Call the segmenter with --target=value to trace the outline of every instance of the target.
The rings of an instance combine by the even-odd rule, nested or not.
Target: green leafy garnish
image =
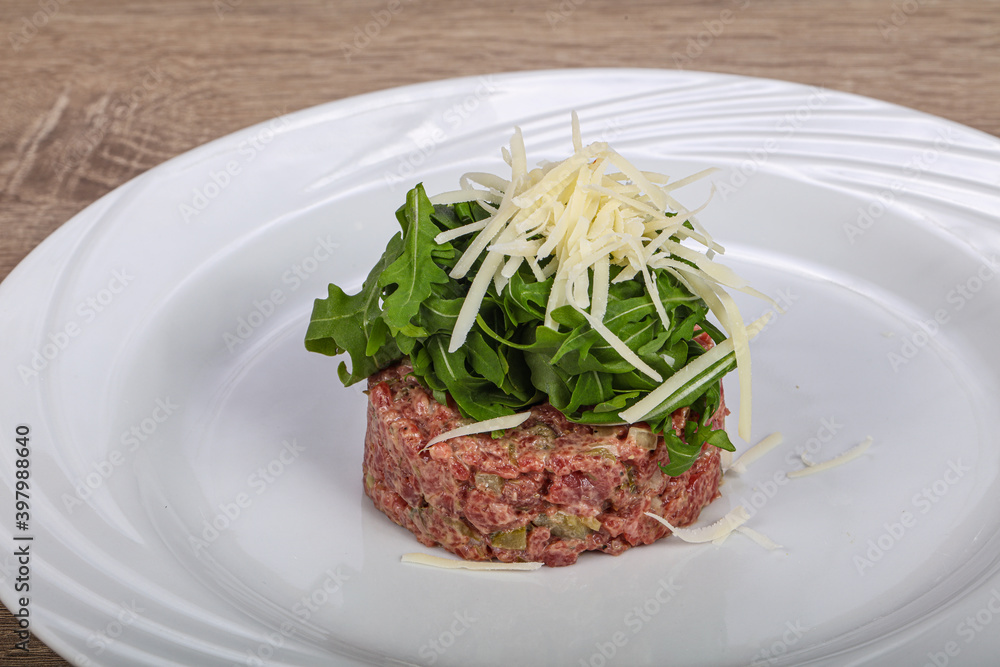
[[[661,384],[626,361],[571,304],[555,308],[551,314],[559,330],[543,325],[553,278],[540,279],[524,262],[499,291],[490,283],[468,336],[456,351],[448,352],[457,318],[473,279],[468,277],[453,279],[448,274],[475,237],[469,234],[441,244],[434,241],[438,233],[488,218],[491,214],[476,202],[432,206],[421,184],[407,193],[406,203],[396,214],[402,231],[394,235],[358,293],[348,296],[338,287],[330,284],[328,298],[316,300],[305,340],[306,349],[328,355],[349,354],[350,367],[342,360],[337,370],[344,385],[351,385],[408,356],[415,376],[444,404],[450,395],[464,416],[480,421],[518,412],[546,400],[574,422],[589,424],[621,423],[620,413]],[[661,318],[642,279],[613,281],[623,267],[611,266],[604,325],[665,380],[706,350],[693,338],[699,328],[718,342],[724,337],[708,319],[709,308],[667,270],[649,270],[667,319]],[[664,435],[671,462],[662,471],[675,476],[690,468],[705,442],[729,450],[734,449],[724,431],[712,429],[709,422],[721,403],[719,379],[736,365],[732,352],[666,399],[644,419],[653,431]],[[682,439],[672,429],[672,411],[686,405],[701,418],[690,421]]]

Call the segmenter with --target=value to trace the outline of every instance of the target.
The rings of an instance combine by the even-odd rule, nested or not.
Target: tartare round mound
[[[642,424],[627,426],[592,426],[575,424],[547,403],[532,407],[529,419],[496,439],[489,433],[455,437],[427,447],[427,443],[437,435],[469,423],[454,404],[442,405],[414,376],[406,359],[369,377],[367,427],[363,467],[365,491],[380,511],[415,535],[425,546],[440,546],[464,559],[539,562],[552,567],[572,565],[583,551],[597,551],[617,555],[634,546],[649,544],[671,533],[668,528],[643,513],[652,512],[678,527],[694,522],[703,508],[717,497],[721,474],[720,449],[706,443],[691,468],[676,478],[664,475],[659,466],[670,461],[663,437],[654,435]],[[673,413],[673,429],[682,439],[687,420],[701,418],[686,407]],[[723,399],[711,420],[713,428],[722,429],[728,412]]]

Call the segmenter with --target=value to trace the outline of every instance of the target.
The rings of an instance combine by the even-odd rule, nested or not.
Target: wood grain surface
[[[866,95],[938,115],[1000,136],[1000,3],[993,0],[733,0],[614,2],[607,0],[551,0],[490,3],[474,0],[295,0],[269,3],[250,0],[2,0],[0,14],[0,279],[6,276],[29,251],[85,206],[151,167],[200,144],[277,115],[345,97],[404,84],[493,72],[588,66],[654,67],[727,72],[799,82]],[[4,665],[63,665],[67,663],[32,636],[26,653],[17,649],[16,619],[0,608],[0,662]],[[370,39],[362,39],[364,26],[387,12],[391,17]],[[102,664],[97,646],[87,654],[68,656],[81,665]],[[16,573],[6,568],[0,576],[10,580]]]

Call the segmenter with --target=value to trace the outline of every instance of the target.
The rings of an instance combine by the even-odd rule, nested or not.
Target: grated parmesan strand
[[[832,468],[842,465],[863,455],[870,447],[873,442],[873,438],[869,435],[865,440],[838,456],[826,461],[810,465],[805,468],[788,472],[786,477],[795,478],[817,473]]]
[[[532,571],[541,568],[544,563],[538,562],[523,562],[509,563],[489,561],[467,561],[421,553],[406,553],[401,558],[401,562],[417,564],[445,569],[464,569],[476,571]]]
[[[575,152],[579,152],[583,149],[582,138],[578,113],[573,109],[571,116],[572,138],[572,144]]]
[[[773,541],[773,540],[757,531],[744,525],[735,528],[735,532],[741,533],[749,538],[759,545],[770,551],[774,551],[783,548],[783,546]]]
[[[695,528],[688,528],[674,527],[663,518],[650,512],[643,513],[656,520],[668,528],[677,537],[683,541],[691,543],[703,543],[715,541],[728,535],[748,520],[750,516],[748,512],[743,506],[739,505],[717,521],[711,524]]]
[[[783,443],[783,434],[780,432],[776,432],[767,436],[745,452],[726,469],[742,475],[746,471],[746,467],[779,445]]]
[[[678,180],[663,184],[661,188],[663,191],[668,192],[681,188],[714,173],[719,171],[719,167],[711,167]]]
[[[733,351],[734,341],[730,338],[715,346],[685,366],[652,392],[618,415],[627,423],[634,423],[642,420],[663,401],[685,384]],[[770,312],[757,320],[748,327],[748,338],[752,339],[763,327],[770,316]]]
[[[513,428],[522,425],[531,415],[531,411],[513,414],[482,421],[452,429],[432,438],[422,449],[426,449],[433,445],[451,438]]]
[[[662,376],[654,369],[649,366],[619,338],[605,326],[602,322],[586,312],[581,312],[593,329],[605,339],[622,357],[636,368],[658,382],[662,382]]]
[[[475,201],[482,202],[494,202],[497,198],[490,192],[472,189],[462,189],[440,193],[428,198],[433,205],[448,205],[458,203]]]
[[[472,223],[439,233],[435,238],[435,243],[442,244],[452,240],[484,229],[488,223],[488,219],[484,219],[478,222]]]

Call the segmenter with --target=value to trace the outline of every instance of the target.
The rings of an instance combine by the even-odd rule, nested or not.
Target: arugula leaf
[[[392,332],[415,337],[428,335],[426,331],[415,322],[422,303],[432,295],[434,283],[443,284],[449,281],[448,275],[434,260],[441,257],[451,257],[455,252],[450,244],[437,244],[433,238],[441,231],[430,218],[434,210],[423,188],[421,184],[407,193],[407,202],[402,215],[396,214],[403,229],[403,249],[399,256],[382,271],[377,283],[389,294],[384,298],[382,317]]]
[[[660,471],[669,476],[677,476],[688,470],[700,454],[704,442],[684,442],[671,428],[663,433],[669,456],[669,463],[659,465]]]
[[[522,264],[499,293],[491,283],[464,346],[449,354],[450,336],[481,257],[465,279],[453,280],[447,275],[476,235],[461,236],[441,245],[434,240],[438,233],[489,217],[489,212],[475,202],[433,206],[420,184],[407,193],[406,204],[395,213],[402,232],[394,235],[357,294],[349,296],[333,284],[326,299],[316,299],[305,342],[307,349],[329,355],[348,353],[352,368],[342,362],[337,371],[345,385],[355,383],[407,356],[416,376],[441,404],[451,399],[464,416],[478,420],[512,414],[546,400],[573,421],[586,424],[618,423],[620,412],[634,404],[659,384],[628,362],[570,305],[552,311],[559,330],[542,325],[553,279],[539,281],[527,265]],[[650,270],[668,320],[662,322],[642,279],[610,284],[604,324],[665,379],[705,351],[692,337],[701,329],[719,343],[726,337],[707,319],[709,307],[666,271]],[[736,365],[731,353],[662,402],[645,420],[655,432],[664,434],[671,463],[663,467],[666,474],[679,475],[691,466],[705,443],[731,450],[726,432],[712,429],[707,423],[721,404],[720,379]],[[672,411],[689,405],[693,416],[683,437],[673,432]],[[623,269],[611,267],[612,280]]]
[[[397,360],[400,356],[398,347],[392,339],[379,336],[380,329],[385,326],[381,320],[382,312],[380,302],[381,292],[378,285],[379,276],[402,252],[402,237],[398,234],[391,238],[385,252],[370,272],[358,294],[349,297],[336,285],[329,285],[327,299],[315,299],[310,323],[305,336],[305,349],[331,356],[345,352],[349,353],[352,365],[351,371],[347,371],[345,363],[341,363],[338,370],[341,381],[346,385],[354,384]],[[369,349],[370,338],[379,342],[374,350]]]
[[[705,443],[730,451],[735,451],[735,447],[731,443],[725,431],[721,429],[713,429],[710,425],[696,421],[688,421],[685,426],[685,436],[683,440],[671,428],[664,434],[669,456],[669,464],[659,464],[661,471],[665,474],[672,476],[680,475],[692,466]]]

